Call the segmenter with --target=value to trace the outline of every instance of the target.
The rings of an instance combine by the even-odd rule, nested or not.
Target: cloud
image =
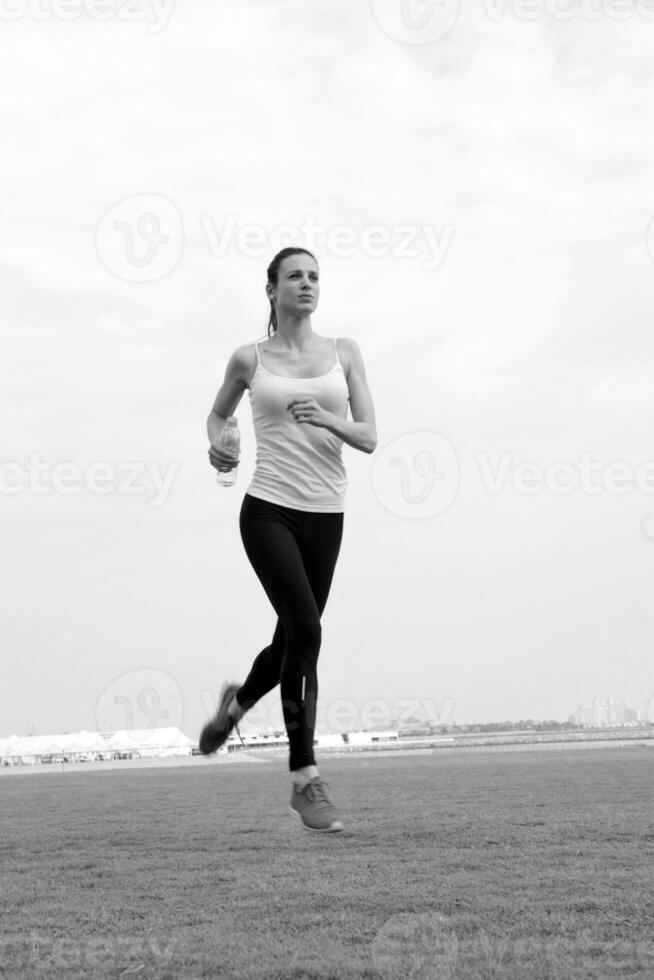
[[[168,507],[144,519],[139,500],[40,500],[26,495],[14,508],[26,519],[14,544],[31,555],[15,585],[16,621],[31,622],[35,592],[27,586],[50,515],[58,516],[48,541],[50,567],[59,567],[66,543],[96,529],[92,554],[113,543],[112,526],[126,527],[120,553],[142,591],[128,614],[137,658],[150,641],[142,610],[163,602],[156,588],[137,575],[143,546],[138,527],[153,528],[150,553],[171,586],[165,634],[186,636],[189,606],[211,567],[250,574],[233,521],[235,497],[218,490],[206,464],[205,420],[232,350],[266,333],[265,273],[279,225],[315,219],[328,231],[345,224],[357,239],[353,256],[321,252],[322,297],[313,328],[322,335],[355,337],[364,352],[382,445],[402,430],[447,432],[468,465],[473,451],[500,449],[547,463],[584,447],[611,458],[642,452],[651,442],[652,395],[651,320],[654,261],[647,249],[654,133],[645,123],[653,94],[650,24],[491,20],[478,5],[467,5],[448,39],[422,48],[396,43],[379,29],[368,5],[254,1],[237,8],[204,0],[190,12],[175,9],[168,27],[156,36],[128,22],[8,23],[1,42],[0,79],[15,95],[0,108],[5,143],[0,292],[3,309],[0,385],[7,432],[2,452],[19,459],[37,449],[49,459],[178,459],[183,469]],[[590,606],[576,605],[565,588],[570,580],[584,583],[594,609],[614,609],[613,638],[629,625],[627,600],[644,579],[634,557],[643,542],[625,532],[625,499],[491,498],[466,482],[448,514],[423,526],[387,513],[370,488],[370,461],[348,448],[353,483],[351,543],[344,565],[353,580],[362,554],[373,576],[368,588],[396,603],[399,585],[388,565],[389,541],[405,561],[404,587],[442,597],[443,632],[451,639],[450,693],[468,699],[470,718],[489,709],[471,685],[464,651],[482,650],[490,666],[497,637],[460,618],[493,578],[498,603],[485,599],[487,620],[516,624],[502,636],[507,666],[525,673],[524,641],[532,627],[529,610],[543,593],[525,584],[524,561],[546,565],[547,611],[539,622],[539,644],[583,667],[585,651],[556,633],[561,619],[585,636]],[[97,223],[114,203],[136,194],[161,194],[177,207],[183,223],[183,251],[173,272],[152,283],[127,283],[104,266],[95,249]],[[94,579],[65,566],[52,584],[52,603],[81,651],[89,646],[70,609],[71,586],[81,605],[102,594],[115,615],[111,577],[98,561]],[[439,268],[428,268],[425,236],[413,254],[402,254],[395,233],[406,223],[454,231]],[[597,615],[594,621],[594,671],[615,663],[615,644]],[[430,644],[410,654],[419,689],[438,684]],[[201,219],[209,218],[220,235],[231,215],[237,228],[223,255],[212,253]],[[363,247],[364,235],[374,224],[387,229],[394,246],[377,257]],[[251,255],[238,245],[238,231],[251,222],[263,230],[262,253]],[[618,585],[603,574],[598,556],[610,550],[627,570]],[[385,621],[372,623],[379,660],[394,663]],[[190,571],[180,579],[161,530],[178,534],[177,551]],[[433,637],[433,606],[411,624],[416,636]],[[29,638],[16,633],[16,654],[35,655]],[[434,561],[450,556],[442,582],[434,582]],[[357,616],[344,578],[341,611]],[[482,690],[491,677],[480,662],[474,686]],[[172,638],[164,656],[172,672],[178,652]],[[632,690],[646,681],[635,664]],[[68,634],[55,668],[66,664]],[[81,708],[70,700],[69,728]],[[270,618],[261,594],[262,631]],[[237,593],[234,630],[242,628]],[[248,422],[247,395],[238,412]],[[362,644],[355,629],[346,643]],[[208,535],[186,533],[205,525]]]

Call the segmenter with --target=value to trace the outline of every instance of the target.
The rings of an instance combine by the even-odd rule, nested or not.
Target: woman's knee
[[[287,636],[287,645],[290,643],[301,647],[303,651],[307,653],[314,650],[317,655],[321,645],[322,635],[321,619],[317,616],[307,616],[293,617],[288,624],[284,623]]]

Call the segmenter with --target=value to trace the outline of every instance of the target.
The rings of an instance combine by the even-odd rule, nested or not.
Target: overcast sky
[[[652,572],[654,564],[654,348],[654,233],[653,22],[643,1],[623,17],[607,2],[524,12],[519,3],[451,4],[255,2],[115,3],[101,20],[91,6],[23,3],[4,10],[0,50],[2,153],[2,409],[3,675],[0,687],[0,735],[176,724],[196,737],[223,679],[243,681],[256,654],[270,642],[276,617],[242,549],[237,515],[254,467],[255,447],[247,391],[236,411],[244,445],[236,486],[220,489],[207,459],[206,420],[232,350],[266,333],[265,270],[275,251],[292,241],[316,250],[323,290],[312,328],[322,336],[352,336],[361,347],[377,415],[378,447],[373,456],[342,447],[349,480],[342,548],[325,614],[319,666],[319,730],[366,727],[411,713],[446,722],[566,718],[581,704],[613,696],[654,719]],[[282,727],[278,688],[249,717],[253,727]]]

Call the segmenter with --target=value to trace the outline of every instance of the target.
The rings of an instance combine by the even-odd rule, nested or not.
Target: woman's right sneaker
[[[298,818],[308,830],[322,832],[332,832],[344,830],[339,811],[329,798],[326,788],[327,784],[319,775],[300,788],[294,783],[290,801],[291,812]]]
[[[236,722],[232,716],[228,714],[228,708],[241,685],[233,683],[225,683],[221,689],[217,711],[213,719],[203,727],[199,740],[199,751],[204,754],[212,754],[226,742],[233,728],[235,728],[243,745],[245,746]]]

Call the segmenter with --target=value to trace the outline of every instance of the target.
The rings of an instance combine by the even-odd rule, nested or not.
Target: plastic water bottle
[[[240,449],[240,435],[236,416],[229,416],[227,419],[221,435],[220,446],[228,451],[238,454]],[[232,486],[236,482],[236,478],[238,466],[228,471],[217,471],[217,481],[220,486]]]

